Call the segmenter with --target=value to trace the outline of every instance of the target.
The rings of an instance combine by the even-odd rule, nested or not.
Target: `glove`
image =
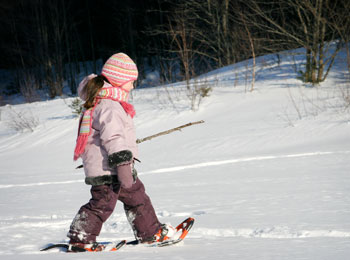
[[[112,169],[117,169],[118,179],[118,181],[121,185],[121,187],[126,189],[131,188],[131,187],[136,181],[137,177],[137,173],[135,169],[134,170],[133,157],[132,152],[128,150],[124,150],[113,154],[109,155],[108,160],[109,167]]]
[[[135,183],[137,176],[137,172],[135,178],[134,175],[133,166],[130,162],[129,164],[125,164],[117,166],[118,180],[121,185],[122,188],[127,189],[131,188],[131,186]],[[136,173],[136,170],[135,171]]]

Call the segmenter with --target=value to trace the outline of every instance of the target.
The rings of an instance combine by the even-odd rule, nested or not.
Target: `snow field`
[[[138,138],[140,138],[190,122],[201,120],[206,122],[139,144],[141,163],[136,166],[161,222],[175,225],[190,215],[196,219],[193,229],[183,243],[167,248],[125,247],[117,253],[109,252],[93,254],[64,254],[56,251],[40,252],[40,248],[51,242],[65,242],[70,223],[80,206],[90,199],[89,186],[85,185],[83,170],[74,170],[80,163],[72,160],[78,121],[73,117],[67,105],[72,99],[61,99],[13,106],[17,111],[28,110],[39,119],[40,125],[32,132],[16,133],[7,127],[8,107],[1,107],[0,138],[0,259],[113,259],[117,257],[121,259],[279,259],[325,259],[347,260],[350,254],[350,134],[349,115],[341,112],[341,100],[334,86],[345,69],[338,63],[328,80],[318,88],[306,87],[296,80],[289,62],[286,58],[279,66],[260,66],[254,93],[245,92],[246,87],[242,79],[234,86],[236,72],[244,73],[244,66],[235,65],[210,73],[206,82],[216,82],[213,91],[196,112],[185,110],[189,103],[173,89],[182,85],[178,84],[168,90],[175,99],[172,105],[163,93],[164,88],[141,89],[134,91],[132,100],[138,113],[135,119]],[[134,239],[122,208],[122,203],[118,203],[115,212],[105,224],[99,237],[99,241],[117,241],[121,239]]]

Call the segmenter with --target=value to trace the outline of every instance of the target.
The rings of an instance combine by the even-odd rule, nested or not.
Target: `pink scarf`
[[[101,89],[98,94],[94,106],[90,108],[83,111],[80,119],[79,126],[78,135],[74,152],[74,160],[76,160],[83,154],[88,138],[91,133],[92,121],[92,117],[94,110],[98,103],[99,99],[110,99],[119,102],[127,114],[133,118],[136,113],[133,106],[127,102],[129,97],[129,92],[126,91],[119,87],[107,87]]]

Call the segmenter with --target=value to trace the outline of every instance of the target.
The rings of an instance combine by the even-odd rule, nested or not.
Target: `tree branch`
[[[205,122],[202,120],[199,121],[193,122],[187,123],[189,124],[182,125],[178,127],[161,132],[158,133],[141,139],[137,139],[136,142],[138,144],[148,140],[154,139],[153,138],[168,134],[169,134],[175,131],[181,131],[182,128],[188,127],[192,125],[203,123]]]

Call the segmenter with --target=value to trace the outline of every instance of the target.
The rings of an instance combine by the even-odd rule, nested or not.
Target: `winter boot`
[[[96,242],[95,242],[91,244],[78,243],[74,242],[70,242],[68,247],[67,252],[71,253],[84,252],[88,251],[92,252],[96,252],[103,251],[105,247],[105,246]]]
[[[168,224],[162,224],[160,229],[157,232],[150,240],[144,241],[144,242],[149,244],[159,242],[163,242],[163,241],[171,239],[175,234],[176,233],[176,229],[170,225]]]

